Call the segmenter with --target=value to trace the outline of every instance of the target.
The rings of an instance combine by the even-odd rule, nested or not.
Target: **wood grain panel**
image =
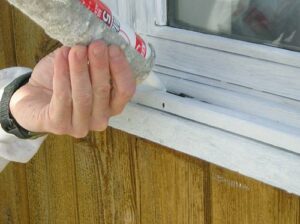
[[[74,151],[76,166],[77,193],[78,197],[78,204],[79,218],[80,222],[95,223],[115,223],[115,218],[116,210],[115,210],[113,182],[114,178],[113,173],[113,168],[114,158],[113,156],[109,132],[105,132],[101,135],[97,134],[90,134],[86,139],[77,140],[74,144]],[[118,175],[122,176],[122,172]]]
[[[205,223],[204,202],[204,196],[205,190],[203,181],[204,181],[205,162],[202,162],[183,155],[179,153],[172,152],[167,149],[141,139],[138,139],[138,145],[137,149],[139,169],[140,185],[140,199],[142,215],[141,216],[141,223],[195,223],[200,224]]]
[[[61,137],[57,138],[57,140],[53,140],[54,136],[51,136],[43,147],[45,148],[45,155],[47,175],[47,191],[49,199],[49,211],[48,211],[51,215],[48,220],[52,223],[59,223],[62,219],[66,223],[76,223],[77,217],[77,205],[75,171],[74,157],[73,152],[73,143],[71,138],[67,138]]]
[[[110,131],[111,141],[111,150],[113,159],[112,162],[113,184],[113,189],[114,201],[119,203],[115,203],[115,223],[123,223],[130,224],[139,223],[140,217],[140,200],[139,202],[140,181],[138,175],[138,166],[137,153],[138,149],[136,143],[136,137],[127,134],[120,131]]]
[[[58,223],[62,218],[70,223],[103,223],[107,224],[140,223],[149,224],[156,223],[167,224],[171,223],[212,224],[226,223],[235,224],[261,223],[276,224],[299,224],[300,210],[300,202],[299,198],[256,181],[191,157],[179,153],[117,130],[110,129],[103,133],[92,133],[85,139],[76,140],[66,137],[58,137],[50,136],[32,161],[26,165],[26,170],[21,165],[11,164],[0,176],[0,208],[2,220],[10,220],[14,223]],[[21,222],[19,217],[23,217],[31,222]]]
[[[31,21],[28,17],[23,14],[17,9],[13,7],[13,14],[14,32],[16,56],[17,64],[21,66],[33,68],[33,67],[40,59],[48,54],[61,45],[61,44],[54,40],[53,40],[46,35],[43,30]]]
[[[107,194],[104,189],[108,187],[107,184],[102,182],[103,186],[101,184],[99,170],[104,164],[101,162],[104,160],[95,155],[100,147],[103,151],[107,151],[103,149],[107,148],[105,143],[106,135],[103,135],[96,139],[95,136],[88,136],[89,141],[79,140],[74,141],[74,155],[76,178],[76,182],[78,214],[78,220],[81,223],[101,223],[102,220],[108,220],[108,214],[104,215],[104,210],[110,207],[109,202],[106,208],[101,197],[104,196],[107,198],[113,194]],[[104,178],[106,181],[107,183],[107,178]]]
[[[264,184],[230,171],[211,165],[212,195],[212,223],[217,224],[235,223],[252,224],[266,224],[264,223],[273,224],[299,224],[299,197],[293,196]]]
[[[132,224],[253,224],[300,224],[300,198],[227,170],[208,163],[174,151],[129,134],[110,128],[102,133],[91,133],[85,138],[76,140],[69,137],[62,137],[49,136],[37,154],[27,165],[11,164],[0,175],[0,223],[6,224],[11,223],[35,223]],[[42,57],[60,45],[55,41],[48,38],[41,29],[36,26],[18,11],[14,10],[14,17],[16,56],[19,65],[32,67]],[[10,61],[11,55],[0,53],[0,58],[6,57],[5,64]],[[6,35],[4,39],[0,36],[1,44],[13,33],[0,33]],[[1,9],[5,3],[0,2]],[[6,25],[1,24],[0,28]]]
[[[0,56],[0,69],[6,67],[14,66],[16,63],[15,53],[14,40],[13,26],[12,19],[12,12],[11,7],[7,2],[2,0],[0,4]]]
[[[27,196],[27,187],[25,171],[25,165],[13,164],[15,165],[11,164],[6,168],[5,172],[1,173],[0,178],[0,223],[6,224],[7,223],[28,223],[29,221],[28,199]]]

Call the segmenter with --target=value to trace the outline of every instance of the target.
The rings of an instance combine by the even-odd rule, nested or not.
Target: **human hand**
[[[81,138],[86,136],[90,130],[95,131],[102,131],[107,128],[109,117],[120,114],[126,105],[135,93],[136,85],[130,66],[122,50],[116,46],[107,46],[103,41],[97,41],[92,43],[87,47],[78,45],[71,48],[65,47],[60,48],[44,58],[37,64],[28,83],[15,92],[10,103],[10,109],[13,116],[22,127],[32,132],[53,133],[59,135],[66,134],[77,138]]]

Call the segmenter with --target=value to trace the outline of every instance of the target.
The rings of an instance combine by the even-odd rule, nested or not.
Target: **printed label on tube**
[[[118,18],[115,15],[101,0],[80,0],[81,3],[88,9],[93,13],[102,21],[113,31],[117,33],[123,37],[126,42],[136,49],[137,52],[145,58],[149,58],[151,54],[151,50],[148,44],[138,35],[130,28],[125,24],[121,23]]]

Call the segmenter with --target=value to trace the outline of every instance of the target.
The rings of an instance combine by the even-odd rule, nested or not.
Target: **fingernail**
[[[76,51],[76,56],[78,60],[82,60],[87,57],[85,56],[87,55],[86,52],[86,48],[82,47],[83,48],[78,48]]]
[[[109,54],[111,58],[118,58],[121,54],[121,50],[118,46],[112,45],[109,50]]]

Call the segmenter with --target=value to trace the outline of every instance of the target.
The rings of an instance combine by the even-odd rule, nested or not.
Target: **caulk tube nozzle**
[[[142,84],[149,86],[157,90],[160,90],[165,92],[166,91],[166,87],[165,86],[156,74],[155,74],[152,70],[146,79]]]

